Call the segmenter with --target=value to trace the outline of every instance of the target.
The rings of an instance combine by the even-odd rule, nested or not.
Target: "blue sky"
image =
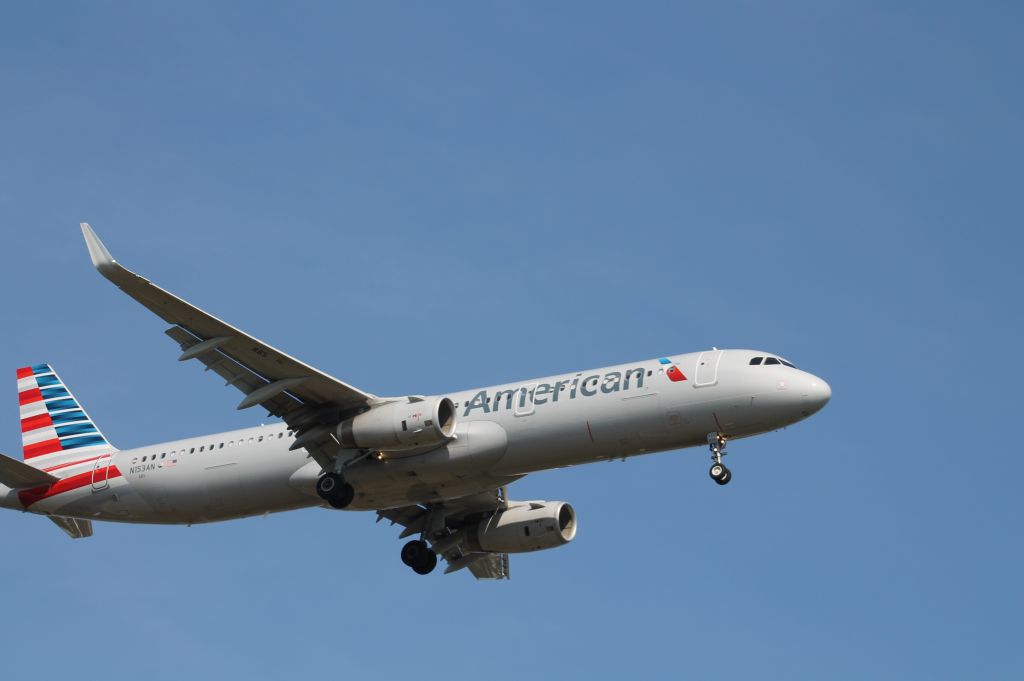
[[[0,292],[8,317],[0,358],[10,371],[0,451],[20,453],[13,369],[26,363],[51,362],[120,448],[249,425],[259,416],[236,412],[237,395],[194,365],[181,365],[160,321],[92,272],[77,224],[89,220],[119,259],[165,287],[323,370],[378,394],[435,393],[710,347],[755,347],[779,353],[831,382],[834,400],[809,422],[731,446],[732,484],[720,489],[707,476],[703,449],[534,475],[512,487],[515,497],[569,500],[582,517],[577,541],[562,549],[514,559],[509,583],[476,583],[466,575],[415,577],[398,560],[397,529],[374,525],[372,515],[312,510],[191,529],[98,525],[94,539],[72,543],[42,518],[3,513],[4,674],[46,676],[253,679],[331,673],[365,680],[474,674],[494,678],[1019,678],[1022,672],[1021,460],[1013,424],[1019,419],[1022,100],[1021,9],[1014,3],[644,3],[627,9],[602,3],[288,4],[70,2],[58,5],[25,2],[0,7]]]

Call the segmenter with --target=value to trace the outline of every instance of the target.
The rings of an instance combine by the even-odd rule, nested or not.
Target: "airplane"
[[[99,273],[171,326],[164,332],[181,347],[180,361],[197,361],[244,395],[237,409],[260,407],[279,422],[119,451],[111,444],[49,363],[17,369],[24,461],[0,454],[0,507],[44,515],[74,539],[93,535],[92,521],[193,525],[311,507],[377,512],[377,519],[403,526],[401,560],[417,574],[429,574],[443,557],[447,574],[465,568],[479,579],[508,579],[510,554],[556,548],[574,540],[578,524],[575,509],[565,501],[514,501],[507,496],[507,486],[533,472],[695,446],[708,446],[713,461],[708,474],[719,486],[729,483],[733,474],[722,462],[729,441],[778,430],[814,415],[831,399],[827,382],[771,352],[716,348],[439,395],[376,396],[334,378],[237,329],[159,287],[117,262],[87,223],[80,224],[93,265]]]

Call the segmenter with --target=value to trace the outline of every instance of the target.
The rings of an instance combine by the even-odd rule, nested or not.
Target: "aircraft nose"
[[[804,405],[804,415],[809,416],[823,408],[828,403],[832,394],[831,389],[827,382],[816,376],[810,375],[808,380],[805,384],[802,393]]]

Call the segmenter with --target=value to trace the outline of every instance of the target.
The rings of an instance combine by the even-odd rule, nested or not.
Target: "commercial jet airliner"
[[[723,486],[733,475],[722,462],[728,441],[780,429],[815,414],[831,398],[829,384],[773,353],[750,350],[705,350],[440,395],[384,397],[365,392],[309,366],[180,299],[117,263],[87,223],[82,229],[93,264],[100,273],[171,326],[164,332],[181,347],[180,361],[196,360],[243,394],[239,409],[261,407],[279,423],[123,450],[113,447],[50,364],[35,364],[17,370],[24,462],[0,454],[0,505],[46,516],[74,539],[91,536],[93,521],[192,525],[315,506],[372,512],[404,528],[400,538],[415,537],[401,548],[401,560],[419,575],[433,571],[440,555],[447,563],[446,573],[466,568],[478,578],[508,578],[510,554],[555,548],[575,539],[578,519],[571,504],[561,501],[512,501],[506,494],[508,484],[537,471],[701,445],[711,449],[710,478]]]

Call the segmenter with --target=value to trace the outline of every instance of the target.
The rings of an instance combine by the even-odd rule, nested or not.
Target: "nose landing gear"
[[[721,434],[716,432],[708,434],[707,439],[714,463],[709,470],[710,477],[719,485],[725,485],[731,480],[732,476],[731,472],[722,462],[722,458],[726,453],[727,438]]]

